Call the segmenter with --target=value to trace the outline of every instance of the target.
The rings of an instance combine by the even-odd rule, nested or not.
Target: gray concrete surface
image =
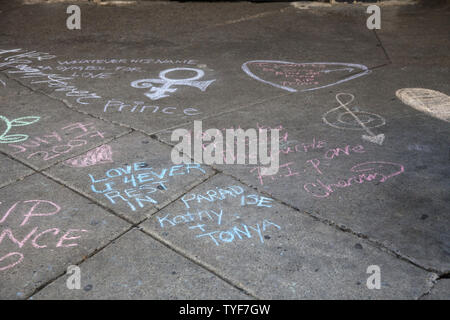
[[[368,299],[381,298],[386,299],[400,297],[412,299],[431,284],[430,274],[418,269],[379,250],[363,240],[337,230],[283,205],[270,198],[259,195],[251,188],[246,187],[230,177],[216,176],[190,192],[143,223],[144,230],[195,259],[200,261],[237,284],[241,284],[245,290],[262,299]],[[368,290],[365,285],[366,267],[375,262],[384,270],[391,270],[383,279],[382,290]],[[227,193],[226,199],[209,202],[198,197],[216,189],[233,190],[234,196]],[[253,204],[255,194],[258,198],[258,204]],[[246,197],[242,205],[242,196]]]
[[[80,2],[82,30],[66,29],[67,3],[49,3],[10,1],[0,4],[0,226],[0,299],[449,299],[448,276],[450,269],[450,126],[445,114],[449,106],[450,11],[448,6],[382,5],[382,30],[367,30],[365,6],[340,4],[304,9],[289,3],[208,3],[146,2],[124,5]],[[171,160],[171,133],[178,128],[193,129],[193,120],[203,120],[203,128],[281,128],[280,170],[274,177],[260,176],[258,165],[175,165]],[[155,91],[131,83],[138,80],[161,80],[161,71],[173,80],[196,76],[188,68],[198,70],[198,82],[178,85],[157,100],[150,100]],[[410,93],[397,97],[397,90],[407,88],[431,89],[444,94],[419,100]],[[66,269],[73,264],[81,270],[81,289],[68,289]],[[381,289],[369,289],[367,268],[374,265],[381,269]],[[377,177],[355,183],[360,172]],[[362,136],[385,137],[380,145]],[[247,64],[249,75],[241,67]]]
[[[0,293],[3,299],[15,299],[30,296],[37,289],[65,273],[67,266],[78,263],[97,250],[108,244],[119,235],[129,229],[129,225],[120,219],[108,213],[97,205],[39,174],[36,174],[21,181],[2,188],[2,214],[2,235],[7,237],[3,239],[1,249],[2,267],[18,262],[15,267],[2,272]],[[17,239],[16,243],[11,241],[12,237]]]
[[[422,300],[448,300],[448,293],[450,290],[450,280],[448,279],[442,279],[437,282],[437,283],[433,288],[430,293],[424,296]]]
[[[449,70],[441,67],[426,74],[423,69],[408,67],[403,70],[387,66],[386,68],[376,69],[365,78],[361,78],[356,84],[348,82],[340,85],[338,91],[331,87],[325,96],[321,91],[302,95],[294,94],[202,121],[204,128],[230,128],[239,126],[245,129],[261,126],[272,127],[282,126],[281,136],[285,145],[280,154],[280,165],[284,165],[275,177],[260,177],[255,166],[241,166],[217,165],[217,169],[225,172],[298,209],[368,237],[428,268],[435,268],[442,272],[447,272],[449,268],[448,249],[444,238],[449,227],[443,222],[450,219],[448,207],[448,154],[450,127],[447,122],[431,118],[405,105],[395,97],[395,88],[408,86],[423,87],[424,78],[437,89],[444,91]],[[351,105],[363,111],[367,110],[386,119],[386,124],[373,130],[385,133],[386,139],[381,146],[361,139],[361,131],[339,129],[326,125],[322,119],[324,114],[338,105],[335,95],[340,92],[353,94],[355,98]],[[371,161],[391,162],[403,166],[403,172],[391,182],[380,183],[375,189],[371,183],[351,186],[347,188],[338,188],[327,196],[324,188],[310,188],[311,192],[305,190],[306,183],[316,183],[317,179],[325,183],[334,183],[352,176],[351,168],[355,165]],[[336,148],[351,150],[354,146],[362,146],[361,152],[342,153],[329,159]],[[415,81],[407,80],[402,75],[422,74],[421,79]],[[162,140],[170,143],[171,130],[159,134]],[[322,141],[322,147],[305,149],[303,145]],[[308,160],[320,161],[318,172]],[[193,131],[193,125],[184,127]],[[420,189],[413,181],[421,184]]]
[[[213,297],[217,299],[249,299],[248,296],[211,273],[164,246],[140,231],[133,229],[92,258],[80,265],[84,273],[83,288],[79,290],[67,290],[63,277],[49,285],[48,289],[38,292],[32,299],[54,299],[56,295],[61,299],[194,299],[209,299]]]

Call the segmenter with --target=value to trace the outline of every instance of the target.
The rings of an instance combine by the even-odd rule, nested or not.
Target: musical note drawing
[[[350,110],[348,106],[354,99],[354,95],[347,93],[338,93],[335,98],[339,104],[339,106],[330,110],[324,114],[322,118],[325,123],[337,129],[358,130],[363,130],[366,134],[362,134],[362,139],[374,143],[381,145],[384,141],[385,137],[384,133],[379,134],[375,134],[371,129],[385,125],[386,122],[384,118],[379,115],[370,112],[360,111],[355,106],[355,111]],[[347,97],[347,101],[344,102],[344,97]]]
[[[173,86],[180,86],[180,85],[196,87],[202,91],[205,91],[208,86],[216,80],[202,81],[197,81],[204,76],[204,71],[200,69],[192,68],[172,68],[162,71],[159,75],[159,79],[144,79],[138,80],[131,82],[131,86],[135,88],[149,88],[151,89],[144,94],[152,100],[159,100],[170,95],[166,93],[173,93],[178,89]],[[165,74],[175,71],[191,71],[196,73],[196,75],[190,78],[174,79],[167,78]],[[155,86],[159,84],[162,86]]]

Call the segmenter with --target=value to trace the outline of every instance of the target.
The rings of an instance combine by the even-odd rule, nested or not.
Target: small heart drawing
[[[420,88],[404,88],[396,91],[396,96],[404,103],[417,110],[428,114],[434,117],[445,121],[450,122],[450,96],[435,90]]]
[[[83,155],[78,156],[64,161],[64,164],[68,166],[80,168],[106,163],[113,163],[112,157],[112,153],[110,145],[103,145],[95,149],[90,151]]]
[[[365,65],[357,64],[329,62],[296,63],[283,61],[263,60],[254,60],[246,62],[242,65],[242,70],[251,77],[259,81],[290,92],[302,92],[315,90],[325,88],[363,76],[371,72]]]

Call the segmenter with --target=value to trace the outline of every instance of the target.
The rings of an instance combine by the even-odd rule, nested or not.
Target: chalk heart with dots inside
[[[370,73],[370,71],[365,65],[348,63],[326,62],[297,63],[293,62],[269,60],[254,60],[246,62],[242,65],[242,70],[248,75],[254,79],[277,88],[291,92],[302,92],[320,89],[332,86],[361,77]]]

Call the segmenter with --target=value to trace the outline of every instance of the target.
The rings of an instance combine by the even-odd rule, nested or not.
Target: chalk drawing
[[[4,131],[0,136],[0,143],[14,143],[21,142],[27,140],[29,136],[24,134],[14,134],[6,135],[10,131],[12,127],[23,126],[29,125],[39,121],[40,117],[34,116],[30,116],[18,118],[10,120],[5,117],[0,115],[0,120],[6,124],[6,127]]]
[[[5,224],[0,231],[0,248],[4,240],[10,242],[8,249],[12,246],[21,249],[25,246],[40,250],[46,248],[53,252],[58,248],[71,248],[79,245],[73,241],[82,237],[82,233],[90,232],[84,229],[69,229],[65,231],[59,228],[46,226],[45,222],[47,218],[55,215],[61,212],[61,206],[49,200],[27,200],[25,201],[17,201],[6,209],[5,213],[0,213],[0,225]],[[13,268],[24,260],[25,253],[12,251],[0,257],[0,272],[8,270]],[[11,217],[19,215],[17,214],[22,214],[23,218],[14,226]]]
[[[154,205],[159,203],[153,197],[165,192],[168,188],[166,184],[168,180],[175,176],[188,175],[198,170],[204,174],[206,174],[205,170],[197,163],[171,166],[170,168],[154,169],[146,162],[136,162],[131,165],[126,165],[122,167],[113,168],[106,171],[103,177],[95,177],[91,174],[88,175],[91,181],[91,190],[98,194],[102,194],[112,205],[121,204],[126,204],[133,212],[139,208],[143,208],[149,204]],[[183,176],[178,178],[182,180]]]
[[[80,90],[76,87],[71,85],[67,80],[72,80],[72,77],[63,76],[59,74],[41,72],[43,71],[38,68],[32,67],[33,61],[32,59],[39,61],[54,59],[56,56],[34,51],[26,52],[5,57],[0,62],[0,68],[8,66],[12,69],[6,72],[10,74],[18,74],[22,78],[26,79],[33,78],[44,78],[42,79],[31,80],[31,84],[45,83],[50,88],[55,88],[56,93],[57,92],[63,91],[67,97],[76,97],[76,102],[80,104],[90,104],[84,100],[86,99],[97,99],[102,98],[95,93],[89,93],[89,91]],[[0,48],[0,55],[21,52],[23,49],[4,50]]]
[[[23,258],[24,258],[23,254],[22,254],[18,252],[11,252],[0,258],[0,271],[3,271],[11,268],[22,262]],[[2,267],[1,262],[12,256],[17,256],[18,254],[19,258],[14,262],[8,265],[3,266]]]
[[[267,231],[268,227],[272,225],[273,229],[279,230],[282,228],[275,223],[266,219],[262,219],[262,222],[250,225],[243,223],[235,223],[232,219],[236,216],[237,212],[224,212],[221,208],[220,210],[214,209],[197,209],[181,214],[173,215],[169,213],[164,216],[157,217],[159,224],[162,229],[166,228],[170,228],[182,225],[186,226],[190,232],[195,232],[195,238],[210,238],[209,243],[217,245],[229,243],[239,240],[259,239],[259,242],[263,244],[265,242],[263,232]],[[221,223],[226,219],[232,225],[228,224],[224,229],[220,229],[225,225]],[[212,229],[213,231],[207,233],[207,229]]]
[[[419,111],[424,112],[434,117],[445,121],[450,122],[450,96],[435,90],[419,88],[404,88],[396,91],[396,95],[402,102]]]
[[[365,65],[345,63],[325,62],[301,63],[295,63],[283,61],[265,60],[254,60],[246,62],[242,65],[242,70],[251,77],[259,81],[290,92],[302,92],[315,90],[325,88],[363,76],[371,72]],[[337,73],[338,71],[346,74],[354,71],[359,73],[349,75],[348,77],[342,78],[336,81],[323,79],[323,74]],[[263,79],[263,75],[276,78],[278,83]],[[308,88],[296,89],[292,87],[307,86],[313,86]],[[258,77],[254,72],[263,73]],[[335,68],[340,66],[344,68]],[[251,70],[252,66],[255,70]]]
[[[266,219],[264,219],[261,223],[257,223],[255,227],[241,223],[240,226],[236,225],[231,228],[227,228],[226,230],[217,230],[210,232],[196,235],[196,238],[199,238],[209,236],[213,243],[217,246],[223,243],[231,243],[237,239],[241,240],[245,240],[249,239],[253,237],[251,230],[256,231],[259,239],[260,243],[264,243],[264,238],[263,233],[268,229],[267,226],[272,226],[280,231],[281,227],[280,226]],[[196,227],[202,228],[205,225],[193,226]],[[200,230],[205,231],[204,228]],[[245,234],[246,238],[242,236]]]
[[[178,89],[172,86],[180,86],[180,85],[196,87],[202,91],[205,91],[208,86],[216,80],[202,81],[197,81],[204,76],[204,71],[200,69],[192,68],[170,68],[172,69],[167,69],[159,73],[159,79],[144,79],[138,80],[131,82],[131,86],[135,88],[150,88],[150,90],[144,94],[150,99],[153,100],[158,100],[169,96],[169,94],[174,92]],[[191,71],[196,73],[196,75],[190,78],[174,79],[167,78],[165,74],[175,71]],[[155,84],[160,84],[160,87],[155,86]]]
[[[0,80],[0,84],[1,84],[5,87],[6,87],[6,83],[4,81]]]
[[[89,65],[85,66],[81,65],[77,65],[69,66],[59,65],[55,67],[48,65],[37,65],[35,67],[43,71],[46,70],[57,70],[63,72],[74,72],[71,77],[79,77],[79,76],[87,78],[101,78],[105,79],[111,75],[115,72],[127,73],[132,72],[136,72],[140,73],[145,71],[141,67],[131,66],[117,66],[110,68],[106,68],[105,66],[93,65]],[[112,71],[97,75],[92,74],[93,71]],[[84,72],[81,74],[77,72]]]
[[[347,93],[338,93],[336,96],[339,106],[330,110],[324,114],[322,118],[325,123],[337,129],[360,130],[364,131],[367,133],[362,135],[362,139],[374,143],[381,145],[385,138],[383,133],[377,135],[370,129],[382,126],[386,123],[385,119],[378,115],[373,113],[362,111],[352,111],[347,107],[354,99],[354,95]],[[344,102],[342,100],[344,96],[347,96],[348,101]]]
[[[157,105],[147,105],[142,101],[136,101],[129,103],[123,102],[117,99],[112,99],[107,102],[104,107],[103,112],[107,112],[107,110],[112,109],[114,111],[121,112],[124,110],[131,113],[138,112],[143,112],[145,111],[153,113],[157,113],[167,115],[171,115],[176,114],[180,115],[183,114],[187,116],[192,116],[197,115],[202,113],[194,108],[185,108],[182,110],[174,106],[166,106],[162,107]]]
[[[130,59],[118,58],[113,59],[86,59],[72,60],[56,61],[61,65],[87,64],[125,64],[129,63],[138,64],[186,64],[193,65],[197,64],[197,61],[191,59],[177,60],[162,58],[134,58]]]
[[[104,139],[104,133],[97,130],[94,123],[84,123],[78,122],[76,123],[72,123],[57,130],[48,132],[39,136],[34,136],[27,140],[27,142],[18,144],[10,143],[7,146],[13,149],[12,155],[21,154],[22,157],[29,159],[36,157],[44,161],[47,161],[65,154],[76,151],[76,149],[86,145],[94,139]]]
[[[387,182],[385,181],[404,172],[404,166],[400,164],[396,163],[381,161],[372,161],[355,165],[350,170],[353,175],[342,179],[339,179],[337,183],[332,183],[328,184],[318,179],[313,183],[308,183],[304,184],[305,191],[317,198],[326,198],[339,189],[351,187],[356,184],[362,184],[366,182],[375,181],[381,183]]]
[[[301,174],[298,172],[294,171],[289,167],[295,163],[293,162],[287,162],[289,163],[284,163],[279,165],[280,170],[279,174],[275,175],[268,175],[264,173],[261,169],[263,168],[259,166],[253,167],[250,171],[250,172],[254,172],[256,170],[259,182],[262,185],[264,185],[263,178],[265,177],[269,178],[273,181],[280,177],[282,178],[289,177],[299,176]]]
[[[112,157],[112,153],[110,145],[103,145],[90,151],[83,155],[64,161],[64,164],[68,166],[80,168],[96,165],[98,164],[111,163],[113,162]]]
[[[99,72],[101,73],[85,72],[80,73],[76,72],[73,72],[70,76],[70,77],[75,78],[79,78],[98,79],[110,79],[113,74],[114,73]]]
[[[259,222],[252,219],[251,223],[243,223],[240,217],[248,214],[248,206],[255,206],[261,208],[272,208],[273,199],[256,194],[247,194],[243,187],[232,185],[218,187],[203,192],[195,193],[187,193],[180,199],[184,204],[187,211],[183,211],[179,213],[167,212],[162,215],[156,217],[160,227],[166,229],[180,226],[184,226],[187,230],[183,234],[194,233],[195,238],[217,246],[239,241],[255,241],[264,244],[264,239],[270,239],[269,235],[263,235],[267,232],[271,232],[280,230],[281,226],[260,216]],[[218,201],[226,201],[237,205],[231,210],[225,211]],[[209,204],[217,204],[217,208],[211,208]],[[261,211],[259,216],[265,213],[265,211]],[[205,203],[210,208],[204,208]]]
[[[432,150],[431,146],[427,145],[423,145],[415,143],[413,144],[409,144],[407,147],[408,150],[411,151],[418,151],[430,153],[432,152]]]
[[[200,204],[204,201],[213,202],[217,200],[225,200],[230,197],[236,198],[236,197],[244,192],[243,188],[239,186],[228,186],[225,188],[220,188],[216,187],[216,190],[213,189],[206,191],[206,194],[196,194],[192,193],[182,196],[181,200],[188,210],[192,206],[187,202],[192,201],[196,202]]]

